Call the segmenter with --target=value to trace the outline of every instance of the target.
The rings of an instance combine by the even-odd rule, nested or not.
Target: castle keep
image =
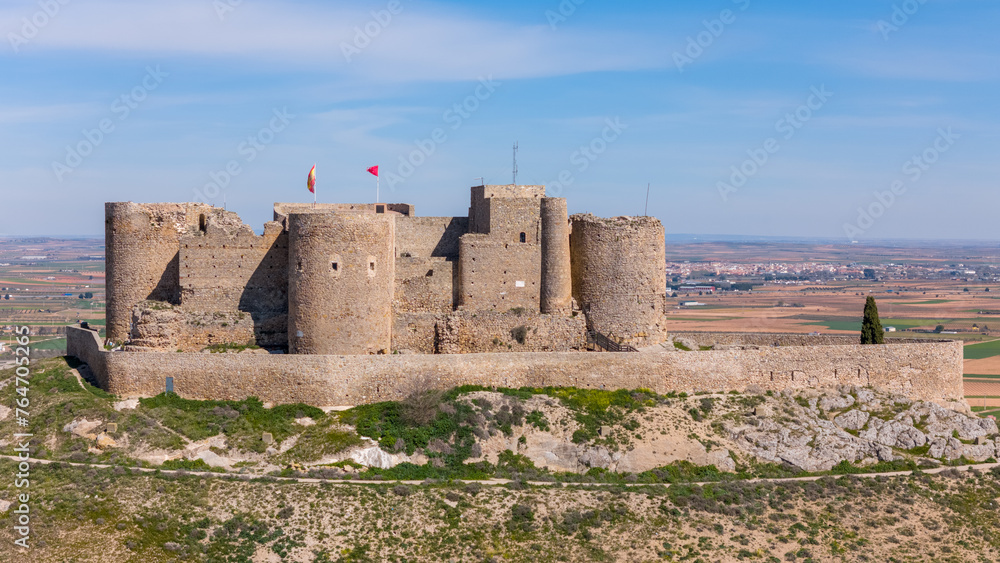
[[[296,354],[329,355],[565,351],[585,348],[588,331],[597,331],[618,343],[639,346],[661,343],[666,337],[664,314],[666,294],[664,229],[658,220],[650,217],[602,219],[589,215],[568,216],[566,199],[546,197],[544,186],[488,185],[472,187],[468,217],[417,217],[411,204],[274,204],[274,217],[259,236],[234,213],[204,204],[106,203],[108,339],[135,351],[200,351],[209,346],[256,344],[264,348]]]

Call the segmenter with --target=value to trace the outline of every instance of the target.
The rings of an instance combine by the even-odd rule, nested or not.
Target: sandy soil
[[[1000,356],[976,360],[965,360],[965,364],[964,373],[980,375],[1000,375]]]
[[[986,380],[966,379],[964,382],[965,396],[979,396],[996,397],[1000,398],[1000,380]],[[973,399],[969,401],[975,405],[979,404]]]
[[[668,312],[668,321],[673,331],[803,332],[818,331],[829,334],[848,333],[809,323],[824,317],[844,318],[855,317],[860,319],[865,297],[869,292],[876,297],[882,318],[943,319],[967,319],[947,323],[948,328],[971,330],[973,325],[995,325],[994,331],[1000,329],[1000,315],[978,315],[980,310],[1000,310],[1000,303],[993,295],[979,291],[964,292],[965,282],[942,281],[930,283],[914,281],[862,287],[848,286],[843,283],[796,285],[767,284],[750,293],[718,293],[711,295],[687,294],[668,300],[673,304],[680,300],[697,300],[708,307],[671,308]],[[889,290],[905,290],[900,293],[885,293]],[[925,328],[932,329],[936,325],[929,323]],[[778,302],[783,302],[785,306],[777,307]]]

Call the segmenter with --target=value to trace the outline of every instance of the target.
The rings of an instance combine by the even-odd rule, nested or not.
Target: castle
[[[244,399],[253,395],[266,402],[338,406],[401,398],[415,380],[446,388],[460,385],[650,389],[657,392],[808,389],[845,385],[871,386],[917,399],[962,405],[962,342],[895,339],[888,345],[859,345],[857,337],[734,333],[666,334],[665,230],[657,219],[645,217],[602,219],[589,215],[568,215],[565,199],[545,197],[543,186],[473,186],[468,217],[417,217],[407,204],[274,204],[274,217],[259,236],[234,213],[205,204],[106,203],[107,329],[108,347],[89,327],[67,327],[67,353],[88,364],[101,388],[122,397],[153,396],[168,390],[191,399]],[[693,352],[655,345],[681,336]]]
[[[600,219],[590,215],[568,216],[566,199],[545,197],[545,186],[487,185],[472,187],[468,217],[417,217],[411,204],[274,204],[274,218],[258,236],[233,213],[204,204],[106,204],[108,339],[132,350],[199,351],[209,346],[255,344],[268,349],[296,354],[341,355],[411,353],[450,353],[575,350],[586,346],[588,332],[597,332],[620,344],[639,346],[661,343],[667,336],[664,315],[666,295],[664,229],[659,221],[651,217]]]

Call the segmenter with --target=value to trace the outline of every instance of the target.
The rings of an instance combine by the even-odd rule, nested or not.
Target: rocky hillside
[[[679,467],[691,474],[787,475],[888,465],[930,467],[942,463],[991,461],[998,456],[999,435],[995,420],[854,386],[795,395],[753,392],[688,396],[681,394],[658,395],[648,391],[611,391],[562,388],[489,390],[472,387],[443,391],[419,385],[405,401],[362,405],[346,411],[330,411],[307,405],[284,405],[271,409],[257,401],[188,401],[173,395],[120,401],[85,383],[77,369],[60,359],[49,361],[37,371],[31,430],[35,457],[76,462],[105,462],[257,473],[325,471],[327,475],[366,473],[391,478],[484,478],[524,473],[536,479],[661,481],[675,478]],[[0,406],[0,445],[7,446],[15,429],[11,409]],[[13,400],[13,386],[0,389],[7,405]]]
[[[188,401],[173,395],[127,400],[111,396],[85,382],[83,367],[58,359],[35,364],[29,392],[30,425],[18,427],[9,406],[16,398],[11,371],[0,375],[0,446],[11,452],[13,432],[32,432],[31,456],[55,462],[31,467],[32,551],[17,550],[11,526],[0,528],[0,561],[290,561],[314,563],[341,561],[989,561],[1000,559],[1000,468],[988,465],[961,472],[943,466],[995,458],[998,434],[995,421],[956,410],[853,387],[798,395],[748,392],[694,396],[565,388],[436,390],[426,384],[413,389],[406,401],[361,405],[341,412],[308,405],[267,406],[257,401]],[[10,515],[20,501],[13,479],[0,483],[0,513]],[[868,478],[859,473],[905,469],[906,477]],[[15,474],[15,461],[0,458],[0,473]],[[240,474],[254,480],[232,482]]]

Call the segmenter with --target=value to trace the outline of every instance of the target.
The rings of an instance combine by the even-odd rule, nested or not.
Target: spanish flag
[[[307,187],[310,192],[315,194],[316,172],[316,166],[314,165],[311,169],[308,175],[307,180]]]

